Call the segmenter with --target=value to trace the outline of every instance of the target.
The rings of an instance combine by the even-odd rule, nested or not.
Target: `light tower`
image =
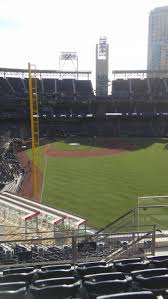
[[[60,56],[59,57],[59,71],[63,71],[64,67],[66,63],[66,62],[70,62],[74,69],[77,73],[77,78],[75,79],[78,79],[78,56],[76,52],[61,52]]]
[[[109,50],[109,46],[107,43],[107,37],[104,36],[99,38],[99,44],[96,44],[96,96],[107,96],[108,94],[108,70]]]

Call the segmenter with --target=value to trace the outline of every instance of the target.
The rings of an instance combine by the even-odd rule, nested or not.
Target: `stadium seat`
[[[55,278],[47,279],[37,280],[33,282],[33,285],[36,287],[40,287],[38,288],[54,285],[59,285],[66,284],[66,285],[75,283],[77,280],[76,281],[75,277],[58,277],[60,278]]]
[[[70,269],[64,270],[66,269],[60,270],[61,269],[57,270],[43,271],[38,271],[36,274],[36,280],[43,279],[57,278],[60,277],[72,277],[74,274],[74,270],[68,270]]]
[[[63,269],[61,270],[66,269],[70,269],[71,268],[71,264],[61,264],[59,265],[50,265],[41,267],[41,270],[44,271],[54,270],[58,270],[61,269],[59,270]]]
[[[60,284],[52,285],[41,287],[33,285],[30,285],[30,292],[33,296],[33,298],[48,299],[59,299],[70,298],[74,298],[77,294],[78,290],[80,287],[80,282],[78,281],[71,284]]]
[[[127,259],[121,259],[113,260],[114,265],[119,263],[126,264],[134,263],[141,262],[142,259],[140,258],[131,258]]]
[[[0,283],[11,282],[15,282],[22,281],[28,283],[30,283],[31,279],[32,280],[34,273],[35,272],[30,272],[32,273],[21,273],[2,275],[0,277]]]
[[[86,289],[89,298],[95,298],[98,296],[106,294],[110,294],[114,293],[123,292],[128,290],[129,284],[127,280],[126,279],[124,280],[112,280],[95,282],[89,281],[84,281],[83,285]]]
[[[133,271],[147,269],[149,268],[150,263],[148,260],[147,262],[143,262],[127,263],[119,263],[121,262],[115,263],[115,267],[117,271],[123,272],[125,273],[129,273]]]
[[[159,268],[162,267],[168,267],[168,256],[166,255],[162,256],[158,256],[148,257],[148,259],[153,266],[154,264],[154,266]]]
[[[109,298],[116,299],[156,299],[156,297],[152,292],[148,291],[142,291],[140,292],[133,292],[121,293],[113,295],[109,295],[101,296],[97,297],[97,299],[111,299]]]
[[[29,273],[33,271],[34,271],[34,267],[24,267],[20,268],[12,268],[3,270],[3,275],[13,274],[24,273]]]
[[[168,274],[164,275],[162,275],[150,277],[145,277],[142,275],[138,275],[136,278],[136,280],[139,285],[141,289],[146,290],[150,290],[156,292],[156,293],[160,293],[167,289],[168,285]]]
[[[132,281],[131,277],[127,276],[127,277],[121,272],[113,272],[109,273],[104,273],[88,275],[85,275],[83,278],[84,281],[92,281],[96,282],[100,281],[117,280],[123,280],[127,279],[128,281]]]
[[[92,267],[85,268],[83,267],[79,267],[78,266],[77,271],[80,277],[82,277],[86,275],[94,274],[99,273],[105,273],[112,272],[113,270],[113,266],[94,266]]]
[[[142,275],[144,277],[152,277],[161,275],[165,275],[168,274],[168,269],[166,268],[159,268],[155,269],[149,269],[145,270],[133,271],[132,270],[131,275],[135,280],[138,275]]]
[[[0,283],[0,299],[21,299],[25,298],[26,290],[26,286],[25,282],[13,282],[9,283]]]
[[[87,267],[85,268],[96,266],[106,266],[106,261],[96,261],[98,262],[93,262],[79,263],[76,265],[79,267]]]

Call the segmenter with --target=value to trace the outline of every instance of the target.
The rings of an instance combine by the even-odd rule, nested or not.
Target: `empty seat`
[[[87,267],[85,268],[96,266],[106,266],[106,261],[98,261],[96,262],[92,262],[82,263],[78,263],[77,266],[80,267]]]
[[[92,267],[84,268],[79,267],[78,266],[77,271],[80,277],[84,277],[82,276],[87,275],[98,273],[103,273],[112,272],[113,267],[111,266],[96,266]]]
[[[85,280],[88,280],[97,282],[100,281],[115,280],[123,280],[127,279],[125,275],[121,272],[113,272],[109,273],[102,273],[98,274],[86,275],[82,278]]]
[[[63,269],[61,270],[66,269],[70,269],[71,268],[71,264],[62,264],[58,265],[52,265],[44,266],[40,269],[42,269],[42,271],[54,270],[58,270],[61,269],[59,270]]]
[[[21,273],[2,275],[0,277],[0,283],[11,282],[15,282],[22,281],[28,283],[30,283],[31,279],[33,278],[34,272],[30,272],[32,273]]]
[[[128,259],[118,259],[113,261],[114,265],[119,263],[126,264],[134,263],[141,262],[142,259],[140,258],[132,258]]]
[[[97,299],[111,299],[109,298],[118,299],[155,299],[156,297],[152,292],[148,291],[142,291],[140,292],[133,292],[121,293],[113,295],[109,295],[101,296],[97,297]]]
[[[138,262],[134,263],[116,263],[115,266],[116,270],[119,271],[126,273],[129,273],[133,271],[139,270],[148,269],[150,264],[149,262]]]
[[[162,291],[166,290],[168,286],[168,274],[164,275],[162,275],[150,277],[145,277],[141,275],[138,275],[136,278],[136,280],[141,288],[145,290],[149,290],[154,291],[160,293]]]
[[[127,280],[126,279],[124,280],[112,280],[95,282],[89,281],[85,281],[83,284],[87,291],[89,298],[92,297],[96,298],[96,296],[107,294],[117,293],[119,292],[123,292],[128,290],[129,284]]]
[[[38,271],[36,275],[36,279],[47,279],[51,278],[66,277],[72,277],[74,275],[74,271],[72,270],[70,270],[66,269],[68,270],[62,269],[64,270],[59,270],[43,271]]]
[[[58,278],[54,278],[48,279],[38,280],[34,281],[33,285],[36,287],[44,287],[53,285],[72,284],[76,282],[76,281],[75,277],[60,277]]]
[[[155,269],[148,269],[146,270],[132,271],[131,274],[134,279],[139,275],[142,275],[144,277],[151,277],[155,276],[164,275],[168,274],[168,269],[166,268],[159,268]]]
[[[158,256],[148,257],[148,259],[152,265],[153,264],[155,266],[160,268],[161,267],[167,267],[168,265],[168,256],[166,255],[164,256]]]
[[[25,298],[26,291],[26,287],[25,282],[14,282],[12,283],[0,283],[0,298],[3,299],[20,299]]]
[[[34,269],[34,267],[23,267],[21,268],[12,268],[3,270],[3,275],[20,273],[29,273],[33,271]]]
[[[77,294],[78,290],[80,286],[80,282],[78,281],[72,284],[60,284],[52,285],[41,287],[33,285],[30,286],[30,291],[34,298],[46,299],[59,299],[70,298],[74,298]]]

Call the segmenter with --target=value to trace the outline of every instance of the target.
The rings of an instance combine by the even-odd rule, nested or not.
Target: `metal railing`
[[[43,264],[69,262],[73,264],[80,262],[99,260],[105,260],[110,261],[114,258],[118,257],[122,257],[154,255],[155,251],[155,247],[156,227],[154,226],[144,230],[138,231],[137,229],[127,232],[120,231],[113,233],[108,233],[100,234],[101,241],[95,241],[95,235],[91,234],[82,234],[80,235],[75,232],[69,231],[65,232],[55,231],[53,233],[54,237],[48,237],[45,232],[21,234],[15,235],[15,239],[9,240],[9,235],[5,234],[3,240],[0,241],[0,267],[6,265],[17,265],[23,263],[26,265],[31,264]]]

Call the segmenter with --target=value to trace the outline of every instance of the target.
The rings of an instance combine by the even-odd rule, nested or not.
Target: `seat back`
[[[112,272],[113,268],[112,266],[93,266],[95,267],[82,268],[78,267],[77,270],[78,274],[82,277],[86,275],[94,274],[99,273],[105,273]]]
[[[30,272],[32,273],[27,273],[9,274],[0,276],[0,283],[11,282],[16,282],[21,281],[29,283],[33,277],[34,273]]]
[[[58,299],[71,298],[75,297],[80,286],[80,282],[75,282],[74,284],[68,285],[53,285],[45,287],[39,288],[38,288],[33,285],[30,286],[30,292],[35,298],[46,299]]]
[[[66,277],[72,277],[74,274],[74,270],[53,270],[49,271],[41,271],[37,272],[36,279],[47,279],[51,278]]]
[[[136,299],[134,298],[141,299],[156,299],[156,297],[152,292],[148,291],[141,291],[143,292],[138,292],[134,293],[136,292],[121,293],[113,295],[106,295],[97,297],[97,299],[111,299],[109,298],[118,299]]]
[[[56,270],[60,270],[69,269],[71,268],[71,264],[62,264],[60,265],[50,265],[41,267],[42,271]]]
[[[125,264],[119,263],[117,264],[116,262],[115,267],[116,268],[118,272],[119,271],[126,273],[129,273],[133,271],[142,270],[147,269],[149,267],[150,263],[149,261],[145,263],[138,262],[134,263],[125,263],[127,264],[123,263]]]
[[[74,277],[62,277],[58,278],[53,278],[49,279],[37,280],[33,283],[34,286],[40,288],[47,286],[56,285],[60,285],[64,284],[66,285],[73,284],[77,281],[76,280]]]
[[[85,281],[83,284],[84,286],[87,290],[89,296],[96,296],[94,297],[101,295],[106,294],[104,293],[108,294],[127,291],[128,289],[128,282],[125,278],[125,280],[112,280],[97,282]]]
[[[142,275],[138,275],[136,278],[136,279],[140,286],[141,287],[144,289],[151,290],[158,290],[156,291],[162,290],[166,290],[168,287],[168,275],[162,275],[151,277],[143,277]]]
[[[18,282],[14,283],[0,283],[0,299],[24,299],[25,297],[26,291],[26,287],[25,282]]]
[[[86,275],[82,278],[85,280],[88,280],[97,282],[100,281],[114,280],[118,279],[116,280],[122,280],[126,279],[125,275],[121,272],[112,272],[108,273],[102,273],[98,274]]]
[[[162,275],[168,274],[168,269],[166,268],[157,268],[155,269],[149,269],[145,270],[133,271],[131,273],[132,277],[135,278],[139,275],[143,276],[144,277],[150,277]]]
[[[34,269],[34,267],[24,267],[20,268],[15,268],[7,269],[3,270],[3,275],[20,273],[29,273],[33,271]]]
[[[88,267],[101,266],[106,266],[106,261],[97,261],[99,262],[94,262],[82,263],[78,263],[77,266],[81,268],[81,267],[90,268]]]
[[[120,263],[125,264],[136,263],[141,262],[141,258],[132,258],[130,259],[118,259],[113,261],[114,265],[117,263],[117,264]]]

